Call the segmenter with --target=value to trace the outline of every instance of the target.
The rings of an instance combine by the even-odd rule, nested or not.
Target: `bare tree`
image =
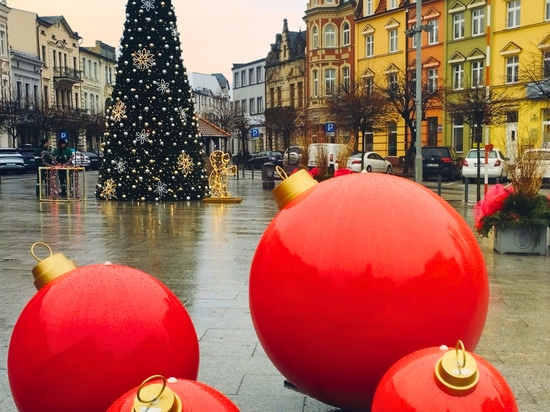
[[[17,146],[17,141],[22,124],[27,121],[29,114],[29,106],[28,102],[24,102],[19,96],[3,96],[0,101],[0,130],[4,131],[11,139],[13,148]]]
[[[273,143],[272,139],[273,135],[282,137],[284,150],[290,146],[291,139],[296,130],[298,114],[297,110],[291,106],[285,106],[283,107],[274,107],[266,109],[264,113],[267,132],[268,133],[269,145],[270,150],[273,150]]]
[[[243,165],[245,165],[249,157],[248,146],[248,132],[250,128],[250,124],[248,116],[243,112],[237,109],[233,110],[231,125],[230,128],[237,133],[238,137],[241,142],[242,155]]]
[[[405,141],[405,148],[406,154],[404,166],[404,173],[408,172],[415,148],[416,136],[416,126],[420,127],[420,123],[429,109],[435,108],[441,105],[442,97],[442,93],[440,85],[431,83],[427,77],[423,75],[421,87],[422,97],[421,105],[422,119],[416,119],[416,72],[413,70],[405,70],[395,67],[395,71],[389,74],[385,82],[378,83],[377,87],[382,91],[393,106],[394,109],[404,120],[411,137],[410,142]]]
[[[483,86],[481,82],[477,82],[472,86],[471,82],[467,82],[469,85],[458,91],[454,90],[448,90],[446,94],[446,111],[448,115],[453,116],[460,113],[464,122],[470,127],[471,133],[471,146],[480,149],[482,141],[482,131],[484,126],[499,124],[505,123],[507,112],[511,110],[513,101],[507,92],[505,88],[496,89]],[[480,178],[481,150],[477,150],[477,200],[481,200]]]

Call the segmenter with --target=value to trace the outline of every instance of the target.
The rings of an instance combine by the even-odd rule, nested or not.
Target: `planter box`
[[[542,255],[546,255],[547,247],[547,227],[542,227],[534,231],[521,228],[498,228],[494,227],[494,250],[499,253],[505,254],[506,253],[533,254]],[[538,236],[539,244],[535,245]]]

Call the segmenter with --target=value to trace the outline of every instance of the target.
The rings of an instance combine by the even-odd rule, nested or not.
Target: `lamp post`
[[[421,128],[422,110],[422,49],[422,31],[429,31],[431,28],[427,25],[422,25],[422,0],[416,0],[416,26],[413,28],[405,32],[408,37],[416,36],[416,89],[415,93],[416,101],[416,119],[415,164],[415,182],[422,182],[422,156],[421,152],[422,142],[422,132]]]

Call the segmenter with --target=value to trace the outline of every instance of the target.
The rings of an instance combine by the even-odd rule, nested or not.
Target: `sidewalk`
[[[258,342],[250,317],[248,305],[248,278],[251,261],[262,234],[278,211],[270,191],[262,189],[261,171],[257,171],[253,180],[249,170],[230,180],[230,193],[243,198],[242,204],[204,204],[200,202],[154,203],[105,202],[96,200],[93,193],[97,172],[87,172],[87,200],[79,202],[39,202],[35,197],[34,174],[21,177],[3,176],[0,185],[0,213],[2,217],[2,232],[0,308],[0,412],[16,412],[7,380],[6,360],[11,331],[22,309],[35,293],[31,271],[35,263],[29,247],[38,240],[48,243],[56,253],[63,253],[79,266],[107,261],[135,267],[160,279],[182,300],[193,321],[199,338],[201,357],[199,380],[217,389],[232,399],[242,412],[332,412],[336,409],[284,387],[284,379],[268,359]],[[487,322],[476,353],[488,360],[500,371],[514,391],[521,412],[548,412],[550,406],[550,256],[499,255],[492,251],[492,239],[478,239],[489,273],[491,297]],[[472,203],[466,204],[456,193],[444,191],[442,197],[449,196],[449,203],[473,226]]]

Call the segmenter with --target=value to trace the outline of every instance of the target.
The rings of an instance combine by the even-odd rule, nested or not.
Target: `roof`
[[[203,118],[199,116],[198,121],[198,128],[200,133],[202,137],[213,138],[211,137],[220,138],[218,137],[226,138],[230,137],[230,134],[222,129],[218,126]]]

